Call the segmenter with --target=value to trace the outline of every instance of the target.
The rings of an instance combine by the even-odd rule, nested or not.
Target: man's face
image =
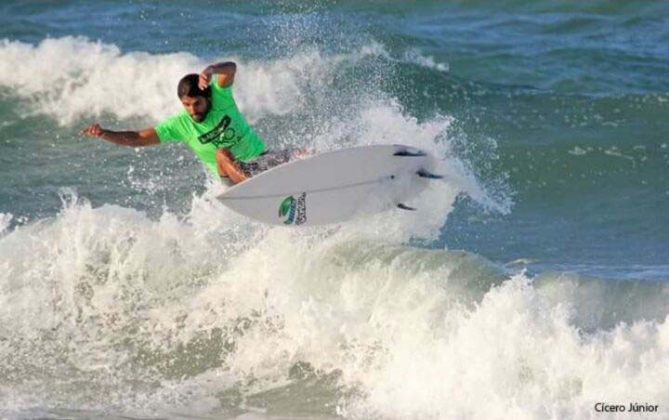
[[[209,100],[204,97],[198,96],[194,97],[186,96],[181,97],[181,101],[185,109],[191,118],[196,122],[202,122],[205,118],[209,109]]]

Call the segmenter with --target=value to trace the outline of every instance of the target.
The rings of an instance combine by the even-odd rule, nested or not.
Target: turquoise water
[[[547,2],[351,2],[193,2],[31,1],[0,4],[0,354],[0,415],[7,417],[165,416],[407,418],[591,418],[596,401],[656,403],[667,413],[669,278],[669,4],[643,1]],[[415,199],[416,215],[391,212],[338,226],[297,232],[260,226],[224,208],[213,198],[220,190],[190,153],[178,145],[132,150],[77,136],[78,130],[95,121],[114,129],[136,129],[152,125],[181,110],[174,89],[179,78],[214,61],[233,59],[240,65],[234,92],[245,115],[271,147],[299,146],[321,151],[364,144],[405,143],[431,150],[450,179]]]

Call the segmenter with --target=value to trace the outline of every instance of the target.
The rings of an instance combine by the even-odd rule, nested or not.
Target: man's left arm
[[[232,62],[223,62],[221,63],[213,64],[206,67],[199,75],[199,87],[204,90],[209,84],[213,75],[217,76],[216,84],[217,83],[219,87],[225,88],[230,86],[233,84],[236,71],[236,63]]]

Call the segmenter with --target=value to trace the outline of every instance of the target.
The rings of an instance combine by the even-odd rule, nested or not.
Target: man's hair
[[[203,90],[199,88],[198,84],[199,80],[199,74],[188,74],[182,78],[179,82],[177,92],[180,99],[185,96],[193,97],[202,96],[200,97],[211,98],[211,87],[207,85],[207,88]]]

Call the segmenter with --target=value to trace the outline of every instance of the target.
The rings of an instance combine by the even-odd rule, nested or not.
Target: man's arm
[[[161,143],[154,128],[149,128],[138,131],[114,131],[101,128],[99,124],[93,124],[81,131],[80,135],[85,136],[101,138],[107,141],[118,145],[136,147],[155,145]]]
[[[217,82],[220,87],[224,88],[232,85],[234,81],[234,77],[236,72],[236,63],[232,62],[223,62],[221,63],[213,64],[207,67],[200,73],[199,86],[202,89],[206,89],[210,82],[213,75],[217,75]]]

